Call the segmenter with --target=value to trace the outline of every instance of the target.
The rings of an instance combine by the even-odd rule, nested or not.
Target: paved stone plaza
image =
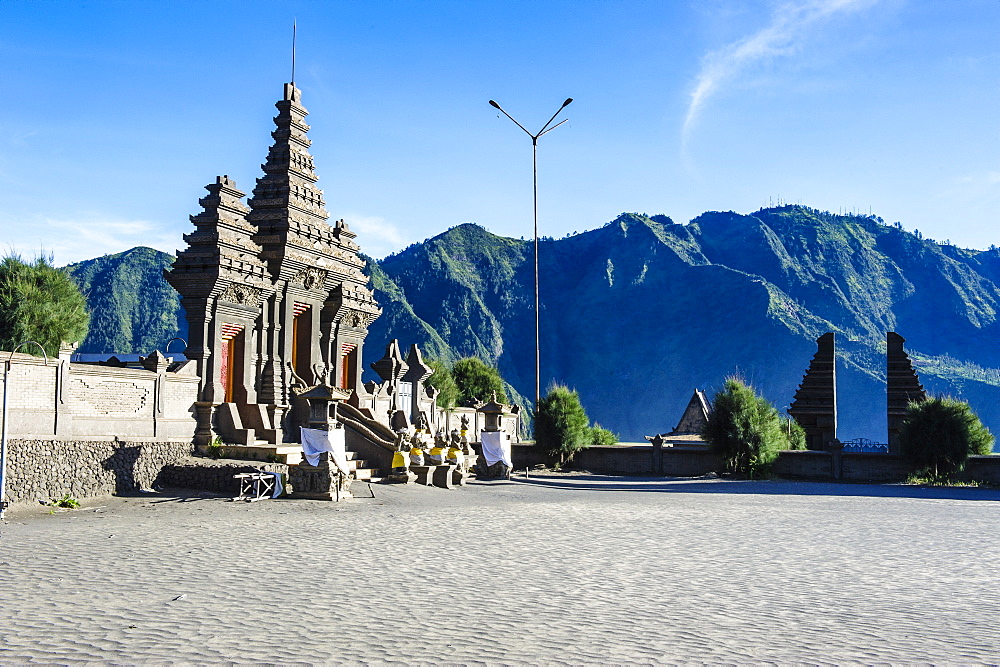
[[[554,475],[503,483],[478,483],[461,490],[373,485],[375,497],[338,504],[312,501],[227,502],[217,498],[158,496],[90,501],[84,509],[49,515],[44,508],[19,507],[0,528],[0,663],[109,661],[127,663],[156,661],[317,663],[336,662],[474,663],[849,662],[1000,662],[1000,575],[996,548],[1000,535],[1000,491],[718,480],[658,480]],[[368,485],[356,484],[357,495],[367,495]]]

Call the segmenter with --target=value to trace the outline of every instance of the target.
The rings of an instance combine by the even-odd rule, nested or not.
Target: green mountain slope
[[[148,247],[137,247],[125,252],[83,261],[65,267],[85,295],[91,311],[90,331],[77,351],[96,353],[148,353],[156,349],[163,350],[168,340],[174,336],[187,337],[187,322],[180,305],[179,295],[163,280],[162,271],[173,263],[173,256]],[[175,343],[171,349],[180,351],[179,343]]]
[[[821,332],[837,331],[842,358],[839,387],[842,434],[884,439],[884,335],[890,329],[905,335],[928,390],[962,395],[974,402],[986,421],[1000,425],[998,374],[996,315],[998,253],[970,251],[939,245],[869,217],[831,215],[802,207],[783,207],[750,214],[706,213],[688,225],[674,224],[668,217],[625,214],[602,228],[557,241],[543,240],[540,251],[543,385],[554,379],[577,387],[591,416],[630,439],[672,428],[695,387],[712,389],[729,373],[742,373],[781,408],[789,404]],[[531,243],[497,237],[474,225],[463,225],[380,262],[379,269],[391,278],[400,298],[458,354],[478,354],[497,364],[523,395],[534,391]],[[376,321],[370,340],[390,334]]]

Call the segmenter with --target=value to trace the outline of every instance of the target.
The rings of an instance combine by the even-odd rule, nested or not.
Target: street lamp
[[[573,98],[567,98],[549,120],[537,133],[533,134],[529,131],[508,113],[494,100],[489,100],[489,104],[504,114],[531,138],[533,150],[533,197],[534,219],[534,267],[535,289],[535,410],[537,414],[540,397],[540,339],[539,316],[539,274],[538,251],[539,246],[538,227],[538,212],[537,165],[537,142],[540,137],[566,122],[567,118],[554,125],[550,126],[561,111],[572,102]]]

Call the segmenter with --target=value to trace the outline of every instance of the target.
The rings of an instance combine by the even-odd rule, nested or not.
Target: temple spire
[[[291,79],[290,79],[292,87],[294,88],[295,84],[296,47],[297,27],[297,20],[293,19],[293,32],[291,62]]]
[[[318,178],[314,171],[313,157],[308,153],[311,142],[306,135],[310,128],[304,120],[308,112],[301,104],[301,91],[292,83],[286,83],[283,98],[275,104],[279,114],[273,118],[276,128],[271,134],[275,141],[269,149],[266,163],[261,166],[265,174],[259,178],[248,203],[252,210],[250,218],[261,230],[286,229],[296,223],[326,227],[327,213],[322,191],[315,185]]]

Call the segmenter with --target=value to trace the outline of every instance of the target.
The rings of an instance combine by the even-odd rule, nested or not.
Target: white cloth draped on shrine
[[[501,461],[508,467],[513,468],[511,456],[511,443],[507,436],[504,432],[482,431],[481,435],[482,453],[485,458],[487,466],[493,466],[496,462]]]
[[[309,465],[314,466],[318,464],[321,453],[326,452],[330,453],[330,458],[339,470],[345,474],[349,474],[349,470],[346,455],[346,447],[345,432],[344,428],[327,430],[311,429],[300,427],[301,439],[304,456]]]

